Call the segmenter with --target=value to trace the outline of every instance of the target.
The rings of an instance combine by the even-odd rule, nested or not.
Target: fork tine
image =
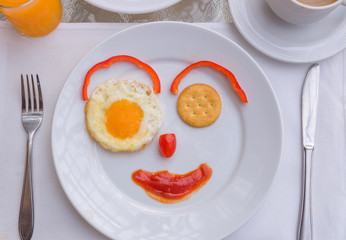
[[[22,75],[21,73],[21,89],[22,105],[22,111],[23,113],[26,112],[25,96],[24,85],[23,73]]]
[[[31,94],[30,89],[29,79],[28,75],[26,75],[27,85],[28,99],[28,111],[31,112],[32,112],[31,98]]]
[[[38,96],[39,100],[39,109],[41,113],[43,110],[43,99],[41,90],[41,86],[38,74],[36,74],[37,82],[38,93],[39,97]]]
[[[33,76],[31,73],[32,90],[33,92],[33,108],[34,112],[38,111],[36,99],[35,86],[33,78]]]

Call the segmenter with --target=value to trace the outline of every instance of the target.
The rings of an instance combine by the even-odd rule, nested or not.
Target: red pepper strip
[[[126,61],[131,62],[137,65],[138,67],[143,69],[147,71],[152,79],[153,83],[153,91],[156,93],[160,93],[160,81],[158,76],[154,69],[147,64],[131,56],[125,55],[117,55],[119,56],[114,56],[102,62],[100,62],[94,65],[87,73],[84,80],[83,89],[83,100],[86,101],[88,100],[87,92],[87,88],[90,82],[90,78],[93,73],[98,70],[102,68],[109,68],[113,63],[121,61]]]
[[[233,88],[238,94],[242,102],[247,103],[247,99],[246,95],[240,86],[235,77],[229,70],[223,67],[222,66],[210,61],[200,61],[190,65],[177,75],[173,82],[172,82],[170,90],[173,94],[177,94],[178,92],[178,87],[180,83],[182,78],[183,78],[193,69],[202,66],[208,66],[213,68],[216,70],[221,72],[226,75],[229,79],[231,83]]]

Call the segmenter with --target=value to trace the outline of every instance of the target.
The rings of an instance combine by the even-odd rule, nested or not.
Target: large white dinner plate
[[[142,14],[152,12],[166,8],[171,6],[177,3],[182,0],[85,0],[89,3],[93,5],[108,11],[121,13],[132,14]]]
[[[229,0],[229,6],[233,20],[237,28],[247,41],[260,51],[271,57],[285,62],[300,63],[304,63],[315,62],[330,57],[343,50],[346,46],[346,8],[341,6],[336,9],[321,21],[313,24],[305,25],[297,25],[286,22],[277,16],[270,8],[265,0]]]
[[[57,102],[52,126],[52,146],[55,166],[62,186],[72,204],[89,223],[104,234],[113,239],[148,239],[152,240],[173,239],[220,239],[230,234],[240,227],[254,214],[266,197],[276,174],[280,160],[282,144],[282,126],[280,113],[274,93],[264,73],[252,58],[240,47],[225,37],[209,30],[186,23],[160,22],[136,26],[115,34],[94,48],[74,69],[65,83]],[[130,54],[151,65],[157,72],[161,80],[161,92],[158,96],[164,111],[164,122],[156,137],[144,150],[132,153],[113,153],[105,150],[92,140],[87,133],[84,120],[84,103],[81,98],[81,90],[84,76],[91,66],[114,55]],[[206,67],[194,70],[181,82],[180,91],[193,83],[199,82],[209,84],[217,90],[222,100],[222,111],[218,120],[211,126],[204,128],[193,128],[184,123],[177,114],[176,103],[178,97],[168,90],[173,79],[183,68],[198,60],[208,60],[216,62],[231,70],[248,96],[248,104],[242,103],[223,74]],[[165,204],[155,201],[148,197],[144,191],[131,180],[131,173],[140,168],[151,171],[166,170],[175,173],[187,173],[206,161],[213,170],[213,175],[209,182],[188,200],[174,204]],[[132,78],[152,84],[149,76],[143,70],[128,62],[118,62],[109,68],[96,71],[92,77],[89,92],[109,78]],[[165,160],[158,152],[158,135],[174,132],[177,138],[177,149],[173,157]]]

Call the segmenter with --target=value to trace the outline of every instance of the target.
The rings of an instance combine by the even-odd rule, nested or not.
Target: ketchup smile
[[[148,195],[150,197],[154,199],[163,203],[173,203],[185,200],[189,198],[192,194],[196,192],[204,185],[205,185],[212,175],[212,170],[207,163],[203,163],[196,169],[192,171],[185,174],[176,174],[166,171],[151,172],[140,169],[136,171],[132,174],[132,180],[138,185],[144,189]]]

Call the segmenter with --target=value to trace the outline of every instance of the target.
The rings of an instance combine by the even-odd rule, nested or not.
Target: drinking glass
[[[0,0],[0,11],[14,26],[19,32],[27,36],[31,36],[33,37],[46,35],[55,29],[59,24],[61,20],[63,11],[61,0]]]

